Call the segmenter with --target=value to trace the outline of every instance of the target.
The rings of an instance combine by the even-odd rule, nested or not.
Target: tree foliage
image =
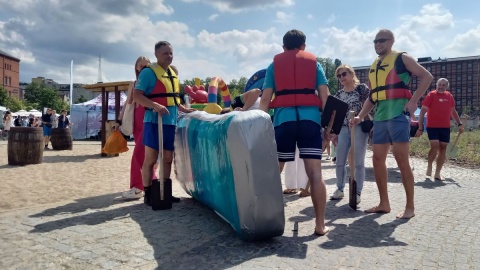
[[[80,96],[75,103],[76,104],[81,103],[85,103],[83,102],[89,101],[82,95],[80,95]]]
[[[69,104],[61,99],[58,95],[56,89],[47,86],[43,84],[31,83],[26,87],[25,91],[25,95],[24,95],[26,103],[25,105],[38,110],[41,111],[45,108],[52,108],[58,112],[64,109],[69,109]]]
[[[338,88],[338,81],[336,77],[336,68],[341,65],[341,61],[338,59],[333,60],[330,58],[323,58],[317,57],[317,61],[321,64],[323,68],[328,82],[329,88],[331,94],[335,94],[339,89]]]
[[[8,99],[9,101],[9,96],[7,92],[7,90],[2,87],[0,87],[0,106],[4,106],[7,107]]]

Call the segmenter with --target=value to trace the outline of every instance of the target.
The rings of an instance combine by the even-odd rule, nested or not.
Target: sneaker
[[[361,201],[361,195],[358,195],[357,193],[356,197],[357,195],[356,200],[357,206]]]
[[[332,160],[332,162],[334,162],[335,164],[336,160],[336,158],[335,156]]]
[[[327,156],[326,160],[330,160],[332,158],[329,156]]]
[[[344,196],[344,192],[341,191],[337,189],[330,198],[333,200],[339,200],[343,198]]]
[[[122,193],[122,197],[126,199],[139,199],[143,197],[144,196],[144,192],[141,190],[135,187],[134,187],[128,191]]]
[[[181,201],[180,198],[176,197],[172,195],[172,202],[173,202],[177,203]]]

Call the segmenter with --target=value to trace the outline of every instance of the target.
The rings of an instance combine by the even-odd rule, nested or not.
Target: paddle
[[[158,112],[158,125],[159,147],[159,170],[158,179],[152,180],[151,201],[153,211],[154,210],[166,210],[172,208],[172,181],[170,178],[164,179],[163,148],[163,136],[162,115]]]
[[[457,143],[461,134],[462,133],[457,133],[457,134],[456,138],[453,144],[449,143],[446,150],[446,154],[447,158],[451,159],[455,159],[457,158],[458,150]]]
[[[349,166],[350,170],[349,187],[349,205],[352,209],[356,211],[357,209],[357,195],[356,197],[357,183],[355,179],[354,180],[355,170],[355,156],[354,152],[355,146],[355,127],[353,126],[354,127],[350,127],[350,135],[351,139],[350,152]],[[354,111],[350,111],[349,115],[349,119],[353,119],[355,117],[355,113]]]

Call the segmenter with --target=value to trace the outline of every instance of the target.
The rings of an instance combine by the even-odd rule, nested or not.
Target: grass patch
[[[468,131],[465,130],[463,134],[459,138],[457,145],[459,149],[457,158],[454,162],[460,166],[464,166],[478,168],[480,167],[480,130]],[[410,151],[412,155],[420,157],[427,158],[430,147],[427,134],[425,132],[421,137],[417,138],[412,138],[410,146]],[[452,130],[450,143],[454,143],[455,139],[457,135],[457,130]]]

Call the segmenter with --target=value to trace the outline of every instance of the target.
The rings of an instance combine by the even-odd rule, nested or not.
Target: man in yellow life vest
[[[150,206],[151,190],[150,190],[153,168],[158,159],[159,149],[158,118],[158,113],[162,114],[163,132],[163,148],[164,178],[170,178],[173,157],[175,130],[177,122],[178,111],[188,113],[196,110],[186,108],[180,103],[179,92],[179,81],[176,73],[170,66],[173,60],[173,49],[170,43],[166,41],[161,41],[155,44],[155,54],[157,62],[142,70],[139,75],[133,95],[134,100],[146,108],[144,120],[144,126],[142,143],[145,145],[145,159],[142,168],[142,179],[145,193],[144,202]],[[173,197],[173,201],[177,202],[181,199]]]
[[[397,215],[397,218],[411,218],[415,216],[414,201],[414,177],[409,162],[410,116],[414,115],[418,101],[424,94],[429,87],[433,77],[427,70],[417,63],[415,59],[406,53],[392,50],[395,39],[393,34],[390,30],[384,29],[378,32],[374,41],[375,50],[378,56],[371,66],[369,72],[369,78],[371,93],[358,116],[351,121],[351,125],[359,124],[364,117],[376,106],[373,133],[373,160],[374,172],[380,197],[380,204],[364,212],[371,213],[387,213],[391,211],[388,195],[387,185],[388,175],[386,164],[386,158],[391,145],[393,145],[393,152],[402,177],[402,181],[406,195],[406,206],[404,211]],[[412,74],[418,77],[419,83],[413,97],[409,90],[409,85]]]

